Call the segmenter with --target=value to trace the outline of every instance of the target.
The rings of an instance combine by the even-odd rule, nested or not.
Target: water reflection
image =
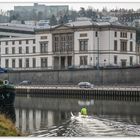
[[[70,99],[58,98],[60,99],[52,98],[46,98],[16,97],[15,103],[16,113],[16,126],[23,132],[28,132],[34,136],[103,136],[107,135],[118,136],[129,136],[128,130],[125,134],[123,129],[131,130],[129,129],[133,127],[130,125],[137,125],[136,137],[138,135],[140,119],[140,111],[139,113],[140,104],[139,102],[121,101],[99,100],[86,100]],[[71,111],[76,117],[83,106],[87,106],[89,117],[91,117],[87,120],[87,125],[84,125],[83,129],[83,120],[82,122],[76,119],[72,120],[71,117]],[[118,132],[117,134],[116,130],[117,125],[119,125]],[[104,128],[100,125],[103,124]],[[136,135],[133,132],[132,135]]]
[[[54,112],[50,110],[46,110],[30,109],[20,109],[16,108],[16,127],[17,127],[23,132],[32,132],[36,130],[40,130],[38,129],[49,127],[57,124],[63,120],[65,120],[67,117],[66,113],[62,112]]]

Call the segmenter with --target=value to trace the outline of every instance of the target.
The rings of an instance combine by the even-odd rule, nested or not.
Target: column
[[[59,69],[61,69],[61,56],[59,56]]]
[[[68,67],[68,56],[65,56],[65,69],[69,68]]]

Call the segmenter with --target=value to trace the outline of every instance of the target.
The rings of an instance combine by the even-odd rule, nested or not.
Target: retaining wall
[[[15,84],[17,84],[22,81],[24,80],[28,80],[32,82],[32,84],[76,84],[82,81],[87,81],[92,83],[96,85],[100,85],[104,84],[105,85],[124,84],[132,84],[139,85],[140,83],[140,68],[124,68],[122,69],[107,69],[97,70],[93,69],[85,70],[53,70],[35,71],[13,71],[8,73],[2,74],[0,74],[0,79],[4,80],[8,79],[11,82]]]

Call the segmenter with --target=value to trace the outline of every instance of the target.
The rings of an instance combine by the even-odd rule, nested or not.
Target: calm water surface
[[[28,133],[30,137],[48,137],[61,136],[65,137],[80,136],[88,137],[107,136],[115,137],[126,136],[140,136],[140,112],[139,110],[140,106],[140,102],[124,101],[102,100],[84,100],[74,99],[50,98],[16,97],[15,105],[16,121],[16,125],[23,133]],[[80,118],[79,113],[80,109],[84,106],[87,107],[89,116],[85,118]]]

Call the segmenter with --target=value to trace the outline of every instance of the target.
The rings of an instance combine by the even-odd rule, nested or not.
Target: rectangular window
[[[127,41],[123,40],[121,40],[120,45],[120,51],[123,52],[127,52]]]
[[[19,47],[19,54],[22,54],[22,47]]]
[[[82,51],[87,51],[88,49],[88,40],[79,40],[80,48],[79,50]]]
[[[23,41],[19,40],[19,44],[23,43],[21,42]]]
[[[36,58],[33,58],[32,60],[33,68],[37,67],[36,66]]]
[[[96,30],[95,35],[95,37],[98,37],[98,32]]]
[[[16,44],[15,43],[15,41],[12,41],[12,45]]]
[[[47,58],[41,58],[41,66],[42,68],[46,68],[48,64],[47,62]]]
[[[40,42],[40,52],[43,53],[47,53],[48,51],[48,42]]]
[[[15,59],[12,59],[12,68],[15,68]]]
[[[41,36],[40,39],[47,39],[47,36]]]
[[[59,37],[55,36],[55,41],[58,41],[59,39]]]
[[[81,32],[80,37],[87,37],[87,33],[82,33]]]
[[[29,58],[26,58],[26,63],[25,61],[26,65],[26,68],[29,68]]]
[[[29,52],[29,48],[30,47],[26,46],[26,54],[30,53]]]
[[[8,68],[9,66],[9,59],[5,59],[5,68]]]
[[[19,59],[19,68],[22,68],[22,59]]]
[[[114,40],[114,51],[117,51],[117,40]]]
[[[80,65],[87,65],[87,56],[80,56]]]
[[[133,42],[131,40],[130,45],[130,52],[133,52]]]
[[[15,47],[12,47],[12,54],[15,54]]]
[[[132,67],[133,63],[133,58],[134,57],[130,56],[130,64]]]
[[[37,47],[33,46],[33,53],[36,53],[36,48]]]
[[[121,38],[127,38],[127,32],[121,32],[120,35]]]
[[[61,53],[62,52],[66,52],[74,50],[73,49],[73,34],[71,33],[66,34],[68,33],[64,34],[57,34],[53,35],[53,52],[60,52]]]
[[[117,56],[114,56],[114,64],[117,64]]]
[[[133,37],[133,34],[131,32],[130,34],[130,39],[134,38]]]
[[[26,40],[26,44],[30,43],[28,42],[30,41]]]
[[[8,41],[7,42],[6,40],[5,45],[8,45]]]
[[[34,45],[36,41],[34,40],[36,39],[33,39],[33,43]]]
[[[115,30],[114,35],[114,37],[117,37],[117,32]]]
[[[9,51],[7,47],[5,49],[5,54],[8,54]]]

